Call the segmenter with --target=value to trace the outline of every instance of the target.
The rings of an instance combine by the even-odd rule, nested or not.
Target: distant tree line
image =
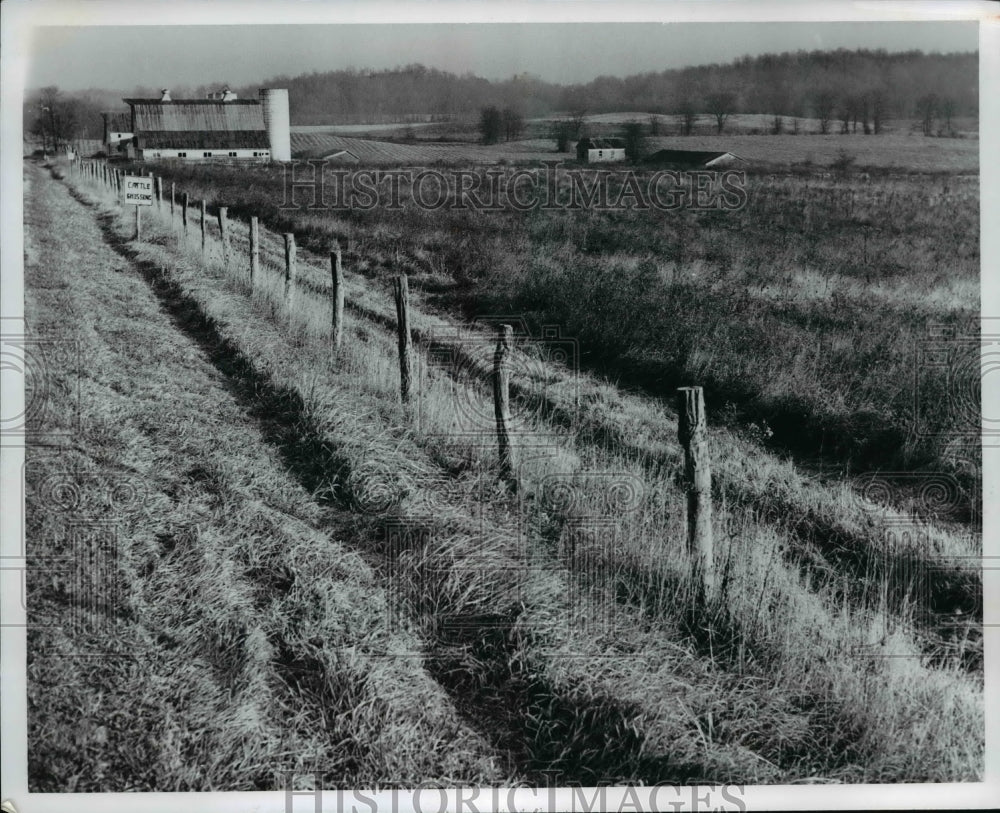
[[[675,116],[683,129],[692,130],[699,114],[709,115],[716,129],[722,132],[731,113],[758,113],[773,116],[772,128],[792,127],[794,119],[808,117],[819,119],[830,133],[847,127],[850,132],[879,132],[888,117],[922,118],[928,96],[935,96],[939,109],[949,109],[951,117],[978,115],[978,53],[948,54],[843,49],[741,57],[733,62],[617,77],[601,76],[587,83],[560,85],[522,74],[502,81],[490,81],[470,74],[458,75],[418,65],[378,71],[344,70],[269,79],[264,85],[289,88],[292,120],[297,123],[372,123],[409,117],[441,120],[478,117],[486,107],[515,111],[525,119],[585,110],[589,113],[643,111]],[[255,95],[256,86],[241,90],[241,95]]]
[[[471,74],[458,75],[417,64],[379,71],[353,69],[274,77],[260,83],[241,87],[228,83],[243,98],[256,98],[259,86],[288,87],[293,124],[371,123],[406,120],[478,120],[483,139],[515,139],[523,130],[525,119],[556,115],[561,118],[552,137],[565,148],[580,135],[585,114],[638,111],[672,117],[679,132],[690,134],[702,115],[721,133],[733,113],[768,114],[771,132],[795,131],[801,118],[815,118],[820,132],[879,133],[888,118],[916,118],[927,135],[951,131],[954,118],[978,115],[978,53],[949,54],[843,49],[740,57],[732,62],[616,77],[602,76],[584,84],[559,85],[525,74],[494,82]],[[101,110],[122,109],[122,95],[157,97],[161,88],[136,87],[131,92],[94,90],[69,94],[50,86],[28,94],[24,108],[26,128],[48,144],[102,136]],[[171,87],[173,98],[202,98],[225,81],[193,87]],[[650,120],[650,131],[659,126],[659,118]]]

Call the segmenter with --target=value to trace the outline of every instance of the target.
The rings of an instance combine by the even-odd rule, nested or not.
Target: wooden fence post
[[[188,219],[189,197],[189,193],[185,191],[182,195],[181,208],[183,232],[186,238],[188,234]]]
[[[206,257],[206,205],[206,201],[202,198],[200,205],[200,220],[201,242],[201,250],[203,262],[205,261]]]
[[[411,338],[409,324],[409,309],[408,280],[407,275],[401,274],[394,282],[394,289],[397,318],[398,343],[400,370],[400,390],[403,403],[408,403],[410,399],[411,381]]]
[[[135,207],[135,240],[138,241],[141,239],[141,206],[137,205]]]
[[[250,253],[250,284],[252,285],[259,272],[259,229],[257,216],[251,216],[250,221],[249,233]]]
[[[682,387],[677,390],[678,436],[684,450],[685,464],[684,486],[687,494],[687,513],[688,551],[692,558],[695,582],[701,596],[710,594],[714,586],[714,569],[710,463],[707,436],[704,395],[702,387]]]
[[[284,237],[285,259],[285,277],[284,300],[286,306],[290,320],[292,317],[294,306],[294,297],[296,270],[296,249],[294,233],[285,233]]]
[[[173,225],[173,222],[175,211],[175,182],[171,182],[170,187],[170,209],[171,221]]]
[[[222,246],[224,263],[228,269],[230,259],[230,249],[228,223],[228,207],[219,207],[218,217]]]
[[[330,256],[332,280],[332,347],[335,352],[339,349],[342,341],[344,300],[343,277],[341,250],[338,242],[334,240],[333,250]]]
[[[157,176],[155,179],[156,190],[157,204],[157,212],[162,211],[162,200],[163,196],[162,181],[162,176]]]
[[[505,324],[499,327],[497,344],[494,356],[493,391],[498,444],[500,472],[501,478],[516,487],[516,480],[514,474],[514,462],[509,429],[510,420],[509,393],[510,373],[508,359],[513,346],[513,329],[511,325]]]

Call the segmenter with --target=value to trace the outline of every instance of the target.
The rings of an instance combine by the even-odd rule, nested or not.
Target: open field
[[[753,431],[760,439],[806,464],[852,476],[871,471],[920,471],[957,478],[960,508],[952,518],[976,519],[979,488],[978,422],[944,392],[974,390],[979,384],[966,337],[979,312],[978,185],[976,177],[897,174],[885,179],[860,173],[749,174],[746,205],[737,211],[530,211],[423,210],[413,204],[396,210],[330,211],[283,208],[283,172],[263,168],[241,171],[169,167],[163,171],[193,196],[247,215],[254,212],[280,230],[294,229],[306,245],[322,252],[333,237],[351,244],[357,270],[382,286],[393,272],[406,271],[431,306],[469,319],[489,313],[525,315],[534,328],[555,323],[580,343],[583,365],[655,397],[669,395],[677,385],[696,383],[708,388],[713,420]],[[913,368],[940,338],[941,325],[950,332],[951,367]],[[927,139],[952,146],[960,156],[962,141]]]
[[[902,173],[952,173],[974,176],[979,170],[979,140],[970,138],[955,139],[929,138],[915,134],[885,134],[877,136],[807,135],[738,135],[725,133],[721,136],[711,135],[652,137],[646,139],[645,150],[647,154],[663,148],[733,152],[748,162],[746,166],[771,169],[807,166],[829,169],[845,156],[857,167]],[[331,134],[292,132],[293,157],[302,159],[320,157],[342,149],[351,150],[365,165],[472,164],[492,164],[501,161],[513,162],[564,161],[575,160],[575,153],[557,153],[551,138],[532,138],[486,146],[465,142],[443,143],[401,143]]]
[[[355,154],[361,162],[367,165],[433,164],[461,162],[465,163],[492,164],[501,160],[514,161],[535,161],[560,159],[551,140],[541,139],[513,142],[487,146],[470,143],[400,143],[348,137],[339,135],[292,132],[291,140],[293,157],[303,159],[321,157],[339,150],[348,150]]]
[[[264,222],[260,278],[247,284],[245,224],[235,224],[233,261],[223,261],[212,221],[207,259],[166,210],[149,210],[142,241],[132,241],[130,216],[102,186],[71,174],[63,185],[29,165],[27,286],[32,323],[53,327],[68,319],[82,324],[87,412],[71,480],[85,495],[94,477],[130,476],[148,497],[121,517],[119,569],[127,647],[163,667],[138,671],[94,661],[77,676],[73,693],[52,693],[81,641],[50,626],[33,643],[32,694],[36,720],[101,719],[124,697],[145,699],[75,743],[35,730],[33,787],[53,790],[52,760],[84,790],[89,763],[106,765],[102,790],[275,787],[274,765],[329,764],[328,782],[342,786],[435,779],[448,784],[533,782],[553,771],[565,781],[971,781],[983,772],[980,544],[974,528],[976,461],[950,465],[968,489],[943,506],[879,504],[860,483],[811,475],[807,463],[833,446],[833,461],[848,468],[873,440],[858,416],[870,408],[890,428],[908,346],[931,319],[961,320],[978,308],[976,246],[940,240],[905,178],[874,190],[859,179],[755,179],[748,211],[704,219],[662,212],[654,227],[625,213],[531,214],[282,211],[273,169],[157,168],[178,188]],[[580,343],[581,376],[538,354],[517,363],[515,402],[521,461],[517,493],[498,488],[486,371],[493,339],[461,321],[485,313],[524,313],[530,324],[558,324]],[[719,593],[701,606],[688,584],[676,422],[667,393],[687,381],[706,384],[711,404]],[[389,279],[401,270],[411,275],[419,375],[414,406],[401,406]],[[35,452],[29,459],[29,531],[39,556],[52,555],[59,519],[43,489],[62,464]],[[795,398],[803,427],[818,422],[827,434],[775,455],[760,421],[781,414],[782,399]],[[343,347],[330,353],[329,243],[344,242],[348,309]],[[926,189],[926,203],[948,208],[955,232],[976,231],[972,178]],[[38,619],[58,622],[73,603],[73,589],[35,572],[29,604]],[[281,232],[292,230],[302,250],[294,314],[283,303]],[[930,461],[932,474],[947,459],[945,446],[914,445],[898,465]],[[881,231],[859,243],[856,230],[877,212]],[[950,276],[928,267],[931,250],[949,254]],[[467,357],[459,369],[436,361],[442,346]],[[137,743],[133,732],[165,727],[174,736]],[[628,390],[600,377],[619,361]],[[818,335],[826,350],[812,355],[803,343]],[[958,418],[941,410],[923,418],[944,423]],[[859,440],[845,447],[845,419]],[[174,709],[163,698],[195,698]]]
[[[651,152],[662,148],[731,151],[755,165],[772,166],[786,166],[790,164],[810,164],[820,167],[828,167],[835,162],[842,150],[859,166],[906,172],[951,173],[978,174],[980,144],[978,139],[927,138],[922,135],[900,133],[875,136],[809,135],[735,135],[649,138],[647,149]]]

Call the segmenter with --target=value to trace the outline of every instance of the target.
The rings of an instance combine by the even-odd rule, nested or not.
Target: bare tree
[[[55,150],[71,141],[75,135],[78,125],[78,118],[75,106],[71,101],[65,100],[57,86],[46,86],[39,91],[35,106],[37,115],[30,128],[34,134],[42,136],[44,149],[48,149],[49,145]]]
[[[854,101],[853,97],[845,94],[841,99],[838,106],[838,118],[841,124],[841,134],[849,134],[851,131],[851,121],[855,114]]]
[[[515,140],[520,137],[523,132],[525,127],[524,120],[520,113],[511,108],[505,108],[502,112],[502,121],[505,140],[508,141]]]
[[[690,136],[698,119],[697,106],[693,98],[689,96],[684,96],[676,106],[677,114],[681,131],[683,135]]]
[[[724,128],[727,118],[735,111],[736,101],[736,94],[730,91],[717,91],[709,94],[706,98],[707,109],[716,118],[716,128],[717,134],[721,134]]]
[[[935,93],[928,93],[917,99],[916,106],[916,110],[917,118],[920,119],[923,133],[926,137],[933,134],[933,127],[934,121],[938,114],[939,100]]]
[[[573,123],[565,119],[556,122],[553,132],[553,137],[557,143],[557,152],[568,152],[570,148],[570,143],[573,138]]]
[[[858,96],[856,109],[860,111],[864,135],[870,135],[872,131],[870,124],[872,102],[871,91],[867,89]]]
[[[954,135],[954,131],[952,121],[956,111],[956,104],[953,98],[949,96],[945,96],[939,100],[938,107],[939,114],[944,120],[945,131],[949,136]]]
[[[814,113],[820,124],[820,131],[823,135],[829,133],[830,124],[834,117],[834,113],[836,108],[836,97],[833,91],[829,89],[821,89],[814,94],[813,99],[813,107]]]
[[[484,144],[494,144],[498,142],[503,132],[503,115],[497,107],[493,106],[489,106],[480,110],[480,117],[479,128],[481,137]]]
[[[870,95],[871,101],[872,128],[874,134],[878,135],[882,132],[886,116],[888,112],[888,96],[884,88],[878,87],[872,90]]]

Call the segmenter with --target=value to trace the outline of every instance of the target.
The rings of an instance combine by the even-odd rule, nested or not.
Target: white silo
[[[271,161],[291,161],[289,104],[287,89],[260,89],[259,94],[261,102],[265,127],[268,133]]]

